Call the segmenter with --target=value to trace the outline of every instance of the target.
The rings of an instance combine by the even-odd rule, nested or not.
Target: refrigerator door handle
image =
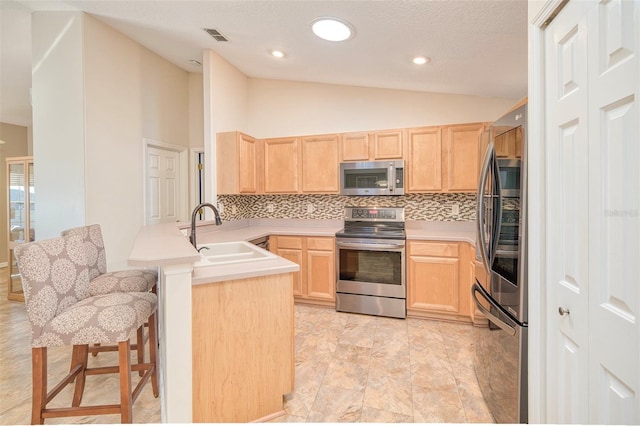
[[[479,293],[485,301],[497,309],[501,310],[500,306],[488,298],[484,295],[484,291],[477,282],[472,285],[471,294],[477,308],[492,322],[510,335],[515,337],[516,333],[516,329],[510,325],[506,323],[501,319],[494,315],[486,308],[481,304],[475,293]]]
[[[490,255],[490,262],[493,263],[497,250],[498,242],[499,242],[502,223],[503,205],[502,200],[502,185],[500,177],[500,171],[498,161],[494,159],[492,166],[494,171],[494,177],[496,193],[494,194],[496,201],[496,205],[493,222],[494,226],[491,244],[493,251]]]
[[[492,166],[495,151],[494,148],[493,142],[490,142],[486,149],[481,170],[481,174],[479,180],[478,192],[476,211],[478,216],[476,221],[477,227],[477,232],[479,240],[481,257],[486,270],[490,271],[490,262],[487,256],[487,243],[485,234],[486,222],[484,207],[485,196],[484,191],[489,173]]]

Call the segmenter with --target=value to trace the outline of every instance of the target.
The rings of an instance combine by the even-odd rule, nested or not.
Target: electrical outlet
[[[458,216],[459,214],[459,203],[453,203],[451,206],[451,215],[454,216]]]
[[[218,202],[218,209],[220,215],[221,213],[221,216],[224,212],[224,204],[222,202]]]
[[[237,208],[235,204],[233,204],[231,209],[232,213],[232,215],[236,215],[237,213]]]
[[[307,213],[310,214],[314,212],[315,210],[315,208],[313,204],[312,203],[308,203],[307,208]]]
[[[275,208],[274,209],[274,204],[272,203],[268,203],[267,207],[267,211],[270,213],[273,213]]]

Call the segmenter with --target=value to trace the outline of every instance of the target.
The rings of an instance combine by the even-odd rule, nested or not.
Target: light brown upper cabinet
[[[225,132],[216,135],[216,158],[217,184],[218,194],[229,194],[256,193],[260,192],[259,187],[261,181],[258,177],[260,172],[258,168],[259,148],[260,141],[250,136],[240,132]]]
[[[327,135],[319,135],[304,137],[300,139],[302,154],[302,168],[301,172],[302,180],[302,193],[339,193],[339,138],[337,134],[329,134]]]
[[[341,156],[340,161],[361,161],[393,159],[403,159],[404,149],[404,129],[394,129],[367,133],[363,132],[341,134],[341,146],[340,150]]]
[[[407,192],[442,191],[442,132],[441,127],[424,127],[408,129],[407,134],[407,139],[408,161],[406,165],[407,181]]]
[[[370,148],[370,158],[373,160],[396,159],[403,159],[403,136],[404,130],[400,129],[395,130],[388,130],[375,132],[371,133],[370,138],[373,144]]]
[[[340,143],[341,157],[340,161],[365,161],[369,160],[369,133],[363,132],[358,133],[349,133],[341,134]]]
[[[264,193],[295,193],[299,192],[299,179],[300,159],[299,138],[272,138],[268,139],[264,139]]]
[[[443,128],[443,170],[444,190],[451,192],[473,192],[477,191],[477,186],[480,163],[480,138],[484,129],[484,123],[472,123],[468,124],[447,126]]]

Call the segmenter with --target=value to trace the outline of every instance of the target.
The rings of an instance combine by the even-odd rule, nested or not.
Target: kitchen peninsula
[[[189,225],[170,223],[146,226],[137,235],[129,260],[131,266],[160,267],[159,300],[159,362],[162,420],[169,423],[214,422],[246,422],[271,419],[283,414],[283,395],[293,390],[294,374],[294,345],[292,275],[300,269],[297,264],[273,255],[257,261],[205,263],[180,229]],[[210,244],[204,225],[200,227],[199,241]]]

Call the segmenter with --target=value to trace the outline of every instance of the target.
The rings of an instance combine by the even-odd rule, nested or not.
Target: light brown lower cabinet
[[[469,278],[471,274],[470,270],[471,262],[469,244],[458,242],[409,240],[407,246],[407,312],[408,316],[471,323],[471,300],[470,291],[472,282]]]
[[[284,414],[283,401],[284,395],[293,391],[295,366],[294,357],[294,309],[292,291],[292,272],[222,282],[194,285],[192,291],[192,336],[193,348],[192,363],[193,367],[192,386],[193,397],[192,416],[194,423],[243,423],[268,420]]]
[[[300,272],[294,273],[293,291],[294,297],[297,302],[323,305],[335,307],[335,283],[336,279],[335,264],[335,237],[315,237],[274,235],[270,237],[270,250],[277,255],[296,263],[300,266]]]

